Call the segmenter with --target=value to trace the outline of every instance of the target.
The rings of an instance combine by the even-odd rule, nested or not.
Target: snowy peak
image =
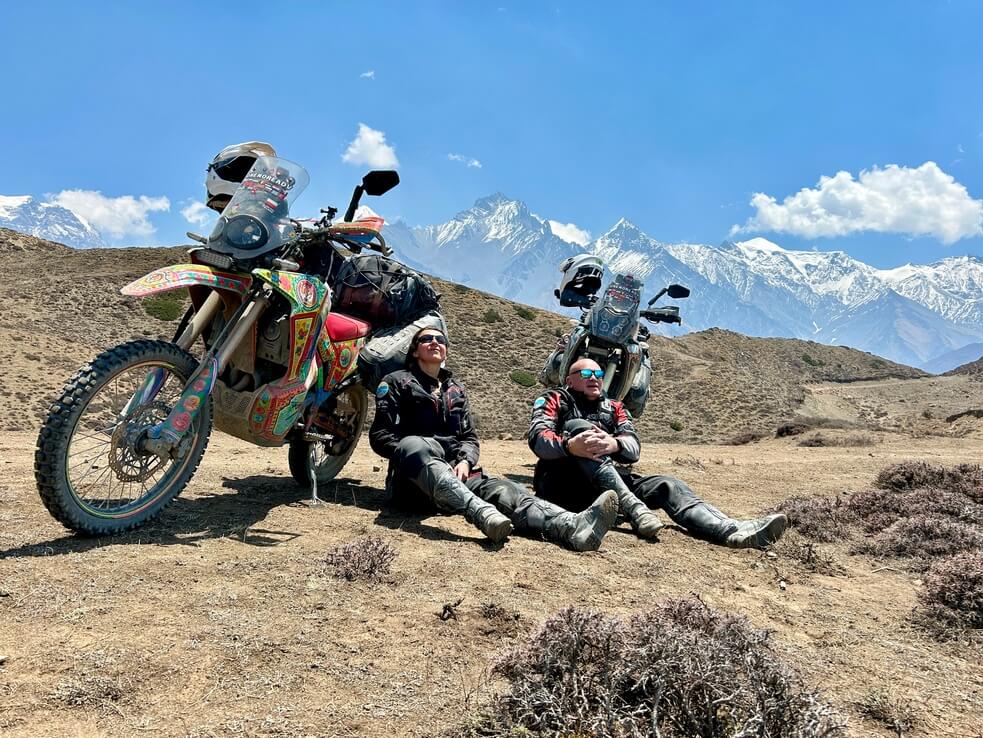
[[[9,228],[41,238],[78,248],[102,247],[106,245],[101,235],[85,220],[68,209],[52,203],[39,202],[31,196],[0,196],[0,227]]]

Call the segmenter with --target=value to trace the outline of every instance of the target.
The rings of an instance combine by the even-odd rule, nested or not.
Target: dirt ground
[[[780,650],[849,717],[853,736],[894,735],[860,716],[855,703],[872,691],[884,689],[914,706],[917,736],[976,736],[983,728],[983,648],[935,643],[910,622],[918,580],[899,563],[848,555],[846,544],[825,547],[846,570],[840,577],[810,573],[789,557],[715,547],[670,528],[658,543],[641,542],[626,529],[610,533],[599,553],[576,554],[546,543],[515,537],[495,551],[461,517],[400,517],[382,509],[384,468],[363,443],[338,482],[323,491],[329,503],[312,509],[288,475],[284,450],[258,449],[216,432],[193,483],[156,524],[122,538],[97,540],[73,538],[49,517],[37,498],[32,471],[34,435],[23,431],[0,434],[0,733],[6,736],[415,736],[435,733],[459,721],[499,686],[487,677],[488,664],[505,647],[565,604],[591,605],[616,614],[641,610],[664,598],[696,593],[718,608],[745,613],[756,626],[773,630]],[[751,516],[793,494],[838,494],[867,487],[880,467],[902,459],[921,458],[945,464],[981,460],[980,440],[876,433],[877,445],[858,448],[801,448],[790,438],[737,447],[647,444],[640,471],[677,474],[729,513]],[[330,548],[368,534],[382,537],[398,550],[390,579],[379,584],[351,583],[333,577],[323,559]],[[521,441],[489,441],[482,446],[485,467],[526,483],[532,476],[531,455]],[[440,620],[442,605],[458,602],[455,619]],[[487,602],[500,606],[496,618],[481,614]]]

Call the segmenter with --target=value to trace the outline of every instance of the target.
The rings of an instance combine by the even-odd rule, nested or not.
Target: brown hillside
[[[983,357],[980,358],[972,362],[967,363],[946,372],[944,376],[949,376],[968,375],[973,378],[983,382]]]
[[[139,337],[172,337],[174,324],[150,316],[139,300],[119,295],[120,286],[160,266],[182,261],[183,248],[101,249],[79,251],[0,228],[0,253],[5,265],[0,314],[0,361],[6,368],[0,380],[0,395],[6,402],[0,416],[0,429],[35,429],[51,396],[79,365],[110,345]],[[672,339],[654,337],[650,343],[654,365],[653,396],[639,424],[643,437],[650,440],[711,441],[746,431],[772,432],[778,423],[794,414],[806,396],[806,384],[920,377],[924,373],[860,351],[791,339],[752,338],[715,329]],[[569,329],[569,319],[543,310],[523,311],[508,300],[436,279],[453,341],[451,365],[470,387],[477,419],[485,437],[523,435],[531,402],[542,388],[520,386],[509,375],[516,369],[536,375],[560,334]]]

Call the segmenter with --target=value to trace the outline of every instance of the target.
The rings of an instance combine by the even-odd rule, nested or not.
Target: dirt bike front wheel
[[[365,389],[361,384],[354,384],[344,389],[337,397],[333,410],[327,416],[316,420],[313,428],[317,433],[332,436],[332,441],[309,441],[302,438],[295,438],[290,442],[288,456],[290,471],[296,482],[303,487],[310,488],[309,467],[312,449],[314,454],[314,470],[318,484],[325,483],[335,478],[342,470],[355,450],[364,426],[368,405],[368,401]]]
[[[198,360],[172,343],[162,341],[140,340],[121,344],[99,355],[71,378],[51,407],[38,437],[35,459],[35,475],[42,502],[54,518],[73,531],[90,535],[109,535],[131,530],[155,518],[186,486],[200,463],[213,425],[210,399],[197,415],[191,435],[175,458],[163,459],[139,447],[140,432],[160,422],[170,413],[198,365]],[[157,392],[143,391],[151,384]]]

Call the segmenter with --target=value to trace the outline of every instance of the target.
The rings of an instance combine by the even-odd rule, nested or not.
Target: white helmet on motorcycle
[[[588,254],[581,254],[564,260],[559,267],[563,275],[560,288],[554,292],[563,307],[585,307],[591,304],[591,299],[601,287],[604,272],[603,263],[599,257]]]
[[[207,200],[205,205],[220,213],[226,206],[257,158],[263,156],[276,157],[276,151],[270,144],[256,141],[249,141],[225,147],[215,156],[207,168],[206,181]]]

